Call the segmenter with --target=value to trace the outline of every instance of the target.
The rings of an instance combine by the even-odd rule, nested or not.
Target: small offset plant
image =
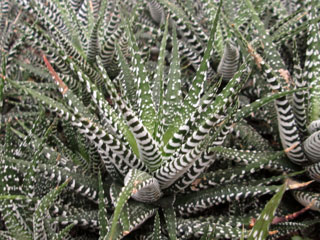
[[[254,239],[277,238],[309,227],[317,223],[316,217],[294,223],[292,215],[285,216],[296,211],[279,204],[286,189],[308,185],[285,180],[300,174],[303,169],[314,179],[319,180],[318,153],[318,84],[316,59],[318,40],[319,5],[314,0],[303,4],[274,1],[215,2],[207,1],[134,1],[28,1],[1,1],[2,13],[1,28],[2,32],[1,55],[2,72],[0,89],[2,104],[1,174],[1,218],[4,223],[0,236],[7,239]],[[295,191],[294,196],[309,209],[319,210],[318,193]],[[302,30],[308,32],[306,62],[302,71],[299,67],[305,44],[297,38]],[[288,45],[293,46],[294,61],[280,58]],[[260,116],[264,118],[267,129],[259,130]],[[276,121],[267,116],[276,110]],[[273,219],[279,205],[279,218]],[[306,133],[306,127],[310,124],[310,137]],[[268,141],[278,141],[282,144],[275,143],[273,147]],[[267,196],[276,193],[269,203]],[[292,80],[287,65],[294,76]],[[300,181],[310,180],[301,176]]]

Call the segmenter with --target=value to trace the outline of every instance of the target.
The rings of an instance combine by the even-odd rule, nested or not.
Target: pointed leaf
[[[106,240],[110,240],[117,239],[116,232],[117,227],[118,223],[118,220],[121,215],[122,210],[124,206],[127,202],[131,195],[137,193],[141,187],[143,187],[144,182],[147,178],[148,179],[144,172],[139,171],[135,169],[131,169],[127,176],[127,184],[122,188],[121,192],[116,201],[116,205],[112,220],[112,224],[110,230],[105,238]]]
[[[192,83],[192,85],[184,101],[184,106],[185,106],[182,110],[182,112],[183,120],[188,118],[191,114],[199,105],[200,101],[200,97],[203,92],[204,88],[204,84],[206,80],[206,76],[209,66],[210,68],[209,61],[210,58],[213,54],[213,43],[215,38],[215,34],[217,26],[221,8],[222,4],[222,1],[220,1],[219,7],[214,20],[207,46],[199,68],[197,71],[196,76]]]
[[[177,32],[175,26],[173,26],[172,33],[173,34],[172,41],[172,58],[169,71],[168,78],[167,88],[165,93],[164,106],[164,125],[167,126],[174,125],[176,121],[181,123],[181,117],[180,112],[182,104],[181,87],[181,81],[180,60],[178,50]]]
[[[154,219],[153,234],[153,238],[151,239],[156,240],[161,240],[161,230],[160,219],[158,211],[157,210],[156,215]]]
[[[258,240],[256,239],[262,240],[267,238],[268,234],[269,228],[275,215],[275,212],[277,208],[281,201],[283,195],[286,190],[287,185],[285,182],[278,190],[278,191],[271,199],[266,205],[264,209],[258,218],[254,226],[250,232],[248,238],[248,240]]]
[[[137,83],[138,90],[137,94],[138,94],[139,116],[142,121],[143,125],[147,128],[150,134],[153,134],[154,130],[154,124],[156,117],[156,113],[152,97],[150,86],[150,80],[146,69],[144,65],[144,62],[138,49],[137,42],[133,33],[132,34],[131,25],[127,20],[125,23],[125,29],[127,36],[129,45],[132,52],[133,57],[132,61],[133,65],[133,70]]]
[[[43,225],[44,218],[46,217],[46,213],[51,206],[62,191],[68,184],[71,179],[68,179],[68,180],[58,187],[52,190],[46,195],[41,199],[34,213],[33,214],[33,235],[34,239],[42,239],[45,235],[46,237],[46,233],[45,233],[42,225]]]
[[[163,120],[162,120],[164,113],[163,114],[164,102],[164,75],[165,53],[167,43],[168,31],[169,16],[166,21],[165,28],[163,35],[162,41],[161,42],[159,55],[157,65],[157,69],[156,74],[154,77],[154,88],[159,91],[154,91],[154,101],[158,110],[158,117],[156,118],[154,130],[153,135],[154,139],[156,139],[160,143],[161,139],[160,135],[162,135],[163,128],[162,124]]]
[[[73,224],[70,224],[64,228],[58,233],[56,234],[52,240],[63,240],[67,238],[69,233],[71,230],[75,225],[76,224],[71,223]]]
[[[176,236],[177,235],[176,230],[176,225],[177,227],[176,220],[176,215],[173,207],[173,203],[175,199],[175,197],[171,197],[169,198],[161,199],[163,200],[161,205],[163,210],[166,224],[170,240],[175,240],[177,239]]]
[[[98,214],[99,226],[99,231],[100,239],[102,239],[107,235],[108,231],[107,226],[108,228],[108,221],[106,208],[106,204],[105,200],[106,200],[104,193],[103,184],[101,176],[101,172],[100,171],[98,176],[99,184],[99,210]]]

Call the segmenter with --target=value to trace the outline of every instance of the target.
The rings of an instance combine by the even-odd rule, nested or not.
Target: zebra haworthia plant
[[[317,8],[309,9],[306,3],[305,14],[298,10],[291,13],[278,1],[268,6],[269,1],[255,1],[256,9],[249,0],[242,4],[228,0],[218,3],[207,1],[161,1],[113,1],[83,0],[62,1],[22,0],[10,1],[2,0],[1,5],[1,72],[0,96],[3,101],[1,130],[4,136],[1,140],[1,203],[0,213],[5,226],[0,232],[0,236],[6,239],[120,239],[211,239],[239,239],[243,236],[252,238],[252,234],[268,235],[265,228],[254,227],[250,234],[249,220],[257,217],[266,202],[264,195],[276,192],[285,178],[295,175],[307,158],[317,162],[318,127],[317,88],[316,69],[313,63],[316,52],[309,53],[319,42],[316,34],[319,18]],[[302,77],[294,77],[296,87],[286,87],[291,80],[276,45],[295,38],[299,30],[308,30],[312,39],[308,41],[307,60],[304,71],[311,72],[312,84],[310,89]],[[263,116],[272,105],[275,101],[281,142],[286,151],[270,144],[250,121],[260,123],[259,114]],[[303,230],[316,222],[312,221],[292,222],[271,226],[279,236],[293,232],[291,225]],[[262,216],[270,209],[275,210],[285,189],[282,185],[281,192],[267,204]],[[318,163],[305,167],[312,178],[319,179]],[[308,193],[300,191],[294,195],[303,202],[314,200]],[[312,122],[309,128],[311,135],[304,141],[307,123]],[[307,122],[304,118],[306,110],[311,113]],[[276,126],[270,126],[270,132],[275,133]],[[311,209],[318,209],[319,199]],[[304,97],[310,90],[310,99]],[[301,71],[296,64],[294,71]]]

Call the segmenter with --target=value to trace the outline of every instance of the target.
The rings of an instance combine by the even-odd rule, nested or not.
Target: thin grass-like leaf
[[[173,203],[175,199],[175,197],[171,197],[169,198],[165,198],[161,200],[161,204],[164,214],[164,216],[168,232],[169,238],[171,240],[175,240],[177,239],[176,226],[176,215],[173,207]]]
[[[165,92],[164,101],[163,111],[164,117],[164,127],[169,126],[175,125],[175,121],[181,122],[181,118],[180,113],[182,103],[181,88],[181,78],[180,63],[180,59],[178,51],[177,35],[175,26],[173,26],[172,35],[172,45],[173,43],[172,52],[172,58],[169,71],[167,83],[167,88]]]
[[[116,229],[118,222],[119,217],[120,217],[123,206],[124,206],[132,194],[135,194],[142,187],[145,180],[146,180],[146,176],[140,172],[134,169],[133,169],[129,172],[126,187],[125,185],[121,191],[121,192],[116,201],[116,207],[113,215],[112,222],[110,229],[107,236],[104,238],[108,240],[117,239],[116,233]]]
[[[104,193],[103,184],[101,176],[101,172],[99,172],[98,181],[99,179],[99,211],[98,215],[99,219],[99,227],[100,239],[104,239],[108,232],[108,221],[106,208],[106,204],[105,200],[106,200]]]
[[[158,211],[157,210],[156,215],[154,219],[153,234],[153,235],[152,239],[155,240],[161,240],[161,230],[160,219]]]
[[[257,239],[262,240],[266,239],[268,235],[268,231],[274,217],[275,212],[278,206],[279,205],[283,195],[286,190],[287,186],[286,182],[285,184],[284,184],[280,187],[278,191],[266,205],[264,209],[258,218],[253,228],[250,232],[248,238],[248,240],[255,240]]]
[[[157,69],[156,74],[154,77],[154,88],[159,90],[155,92],[154,93],[154,101],[156,105],[156,109],[158,109],[158,115],[156,119],[155,124],[153,135],[153,138],[160,143],[163,130],[163,126],[162,125],[164,113],[163,114],[164,108],[164,73],[165,55],[165,51],[167,43],[168,28],[169,20],[169,16],[166,21],[165,28],[163,35],[162,41],[161,42],[159,55],[157,65]]]

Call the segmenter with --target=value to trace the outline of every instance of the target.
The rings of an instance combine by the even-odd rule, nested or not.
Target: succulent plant
[[[278,216],[293,213],[280,203],[285,191],[294,184],[281,184],[285,179],[299,175],[300,180],[306,181],[306,176],[300,174],[304,168],[311,178],[319,181],[318,147],[319,127],[317,61],[319,14],[319,4],[315,1],[285,3],[281,1],[194,1],[119,1],[67,1],[17,0],[13,1],[1,1],[1,58],[2,70],[0,88],[2,106],[1,172],[0,211],[5,227],[0,234],[5,239],[214,239],[267,238],[269,227],[277,233],[268,237],[273,239],[317,224],[316,217],[298,222],[271,222],[279,205]],[[293,191],[298,201],[312,209],[319,210],[318,192]],[[301,30],[309,34],[307,45],[298,38]],[[294,58],[283,59],[285,48]],[[250,222],[253,218],[258,220],[251,230]],[[310,188],[316,189],[317,185],[312,183]],[[274,197],[268,202],[269,196],[274,193]],[[302,56],[305,47],[307,56]]]

